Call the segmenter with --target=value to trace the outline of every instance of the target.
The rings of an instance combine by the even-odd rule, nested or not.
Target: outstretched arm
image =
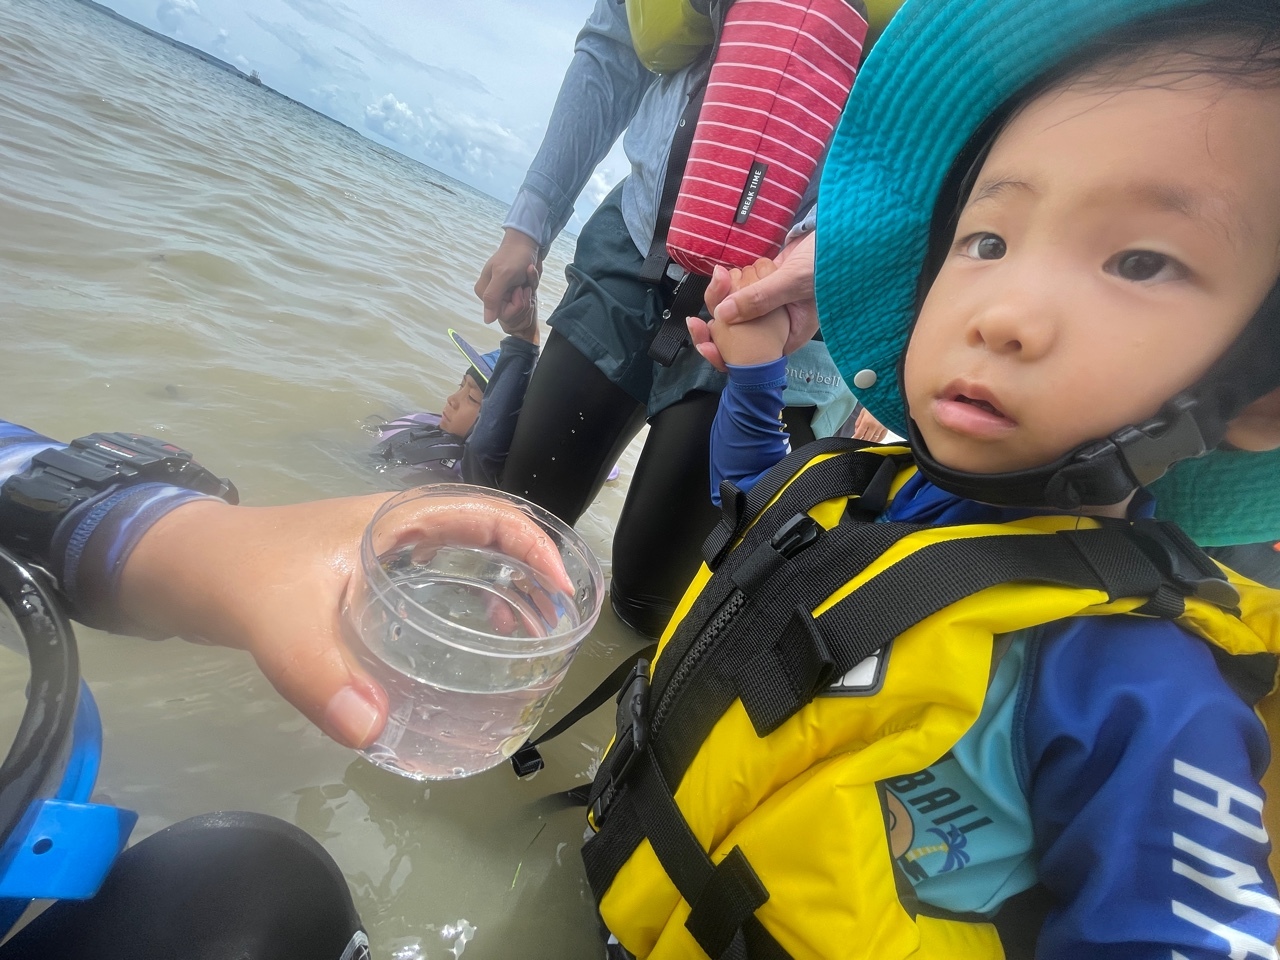
[[[477,422],[466,442],[462,462],[462,475],[465,482],[492,487],[498,487],[538,354],[536,343],[510,335],[502,341],[500,354],[487,388]]]
[[[373,681],[349,661],[341,641],[342,605],[357,564],[360,537],[388,493],[278,507],[241,507],[159,482],[107,489],[66,516],[53,537],[52,556],[32,558],[55,574],[77,620],[105,629],[155,637],[177,636],[247,650],[280,693],[334,739],[349,746],[362,747],[376,738],[385,721],[386,697]],[[495,547],[544,572],[557,586],[573,591],[558,555],[535,524],[518,511],[462,498],[419,511],[406,519],[402,536],[428,544],[448,541]],[[28,467],[33,454],[62,444],[11,423],[0,421],[0,482]]]
[[[711,502],[720,505],[720,484],[729,480],[745,492],[751,489],[763,474],[784,457],[789,449],[789,437],[781,422],[787,363],[782,351],[788,334],[788,319],[780,309],[749,323],[731,327],[714,320],[710,325],[697,318],[688,318],[688,326],[698,351],[709,360],[724,358],[729,376],[711,430],[710,449]],[[717,266],[706,294],[707,307],[713,311],[732,291],[760,282],[759,277],[767,277],[776,269],[771,261],[761,259],[751,266],[733,272]]]
[[[220,502],[191,504],[171,512],[143,535],[125,565],[120,582],[119,607],[131,622],[152,635],[181,637],[249,651],[275,689],[336,741],[355,747],[365,746],[378,736],[386,719],[386,695],[353,661],[342,642],[342,608],[348,587],[358,570],[358,551],[362,532],[388,493],[276,507],[233,507]],[[428,544],[450,542],[494,547],[544,572],[558,586],[573,591],[558,555],[537,526],[518,511],[459,497],[455,501],[424,508],[407,520],[400,536]]]

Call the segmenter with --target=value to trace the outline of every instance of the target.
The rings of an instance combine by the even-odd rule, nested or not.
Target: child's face
[[[1153,415],[1165,401],[1197,381],[1238,336],[1280,274],[1280,91],[1240,89],[1201,77],[1163,89],[1075,88],[1050,92],[1029,104],[1000,135],[979,175],[940,273],[928,292],[907,350],[904,375],[909,410],[934,457],[946,466],[978,474],[1018,470],[1047,464],[1082,443]]]
[[[469,374],[464,374],[457,390],[447,398],[441,416],[439,425],[441,430],[465,438],[474,426],[478,418],[483,398],[483,390]]]

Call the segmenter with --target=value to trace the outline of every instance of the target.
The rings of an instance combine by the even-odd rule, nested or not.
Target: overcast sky
[[[220,57],[247,72],[256,69],[266,84],[327,114],[368,136],[504,201],[511,201],[539,144],[576,36],[592,7],[592,0],[101,0],[126,17]],[[580,197],[574,231],[628,167],[617,145]]]

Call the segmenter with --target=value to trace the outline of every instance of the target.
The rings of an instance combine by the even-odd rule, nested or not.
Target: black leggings
[[[709,439],[720,396],[698,390],[653,417],[614,535],[611,602],[619,618],[647,636],[658,637],[701,562],[701,545],[720,516],[710,499]],[[573,525],[596,497],[612,466],[645,422],[645,407],[616,385],[564,337],[552,331],[533,374],[502,480],[502,489],[534,501]],[[784,413],[794,448],[814,439],[810,424],[814,408],[789,408]]]
[[[189,819],[156,834],[122,853],[99,893],[90,900],[56,902],[0,948],[0,960],[370,960],[361,924],[340,869],[313,838],[286,822],[256,813],[216,813]]]

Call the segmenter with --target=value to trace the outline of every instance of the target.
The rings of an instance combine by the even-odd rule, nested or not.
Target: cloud
[[[306,102],[322,112],[349,125],[362,114],[361,96],[344,85],[329,83],[312,87],[309,91],[309,97]]]
[[[200,18],[201,13],[195,0],[161,0],[155,12],[156,19],[164,30],[169,33],[174,34],[179,32],[184,19],[189,16]]]
[[[602,166],[595,170],[582,191],[581,198],[589,204],[592,209],[599,205],[622,177],[615,175],[610,171],[606,171]]]
[[[510,129],[494,119],[460,112],[429,102],[415,109],[391,93],[364,107],[364,125],[369,130],[434,167],[484,187],[507,187],[509,178],[522,172],[533,152],[527,142]]]
[[[388,93],[375,103],[366,106],[364,121],[366,127],[391,142],[401,146],[420,147],[425,141],[425,131],[423,122],[408,105],[400,101],[392,94]]]
[[[392,43],[360,22],[353,11],[339,0],[283,0],[286,4],[309,21],[349,36],[368,50],[380,62],[394,64],[422,71],[434,79],[448,82],[460,88],[483,94],[490,92],[481,80],[470,72],[455,68],[445,68],[425,62]]]
[[[249,17],[254,23],[296,54],[303,65],[326,76],[339,75],[364,80],[369,78],[362,69],[360,59],[341,47],[317,44],[309,35],[289,24],[269,20],[254,13],[248,13]],[[190,2],[190,0],[173,0],[173,2]]]
[[[451,115],[433,111],[429,118],[434,128],[428,147],[429,155],[437,159],[449,159],[454,168],[474,177],[491,173],[495,164],[525,163],[531,152],[523,140],[506,127],[494,119],[463,114]]]

